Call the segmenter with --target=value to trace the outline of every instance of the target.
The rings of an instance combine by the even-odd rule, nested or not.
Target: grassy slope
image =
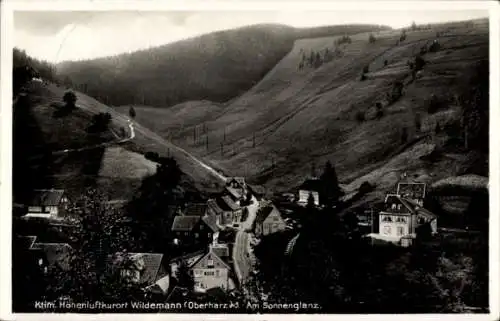
[[[54,102],[59,104],[66,88],[50,84],[46,86],[34,85],[27,95],[34,102],[31,109],[33,117],[29,118],[31,123],[26,125],[37,128],[41,134],[35,144],[47,146],[54,152],[72,148],[89,147],[104,142],[108,145],[83,151],[63,154],[57,153],[53,155],[51,165],[47,177],[44,181],[51,186],[33,186],[29,188],[66,188],[71,196],[78,196],[85,187],[96,186],[113,199],[129,199],[140,185],[142,178],[155,172],[156,164],[145,159],[141,153],[148,151],[155,151],[162,155],[167,156],[168,152],[167,148],[171,146],[169,155],[175,157],[184,173],[183,185],[185,189],[196,191],[196,189],[212,191],[217,180],[183,153],[179,152],[173,145],[165,142],[160,138],[138,128],[134,139],[119,146],[116,142],[120,139],[114,135],[120,132],[120,128],[126,128],[127,137],[130,133],[126,118],[93,98],[77,92],[77,109],[71,114],[61,119],[52,118]],[[85,129],[88,125],[92,115],[99,112],[110,112],[113,116],[109,131],[92,140],[88,139]],[[33,158],[29,164],[35,171],[40,161],[36,146],[22,149],[27,158]],[[23,132],[20,127],[18,133]],[[31,136],[28,140],[34,141]]]
[[[255,180],[270,186],[285,190],[298,184],[309,173],[313,160],[319,168],[328,159],[333,161],[348,193],[354,191],[364,179],[379,184],[381,194],[396,182],[402,170],[432,181],[460,172],[471,161],[469,155],[452,155],[431,166],[420,161],[419,157],[429,153],[438,141],[423,139],[403,147],[400,140],[402,127],[410,128],[410,141],[433,131],[436,120],[444,123],[456,120],[458,108],[451,105],[445,110],[432,115],[426,113],[426,101],[431,94],[452,96],[466,80],[475,63],[482,59],[488,59],[488,26],[483,22],[477,22],[472,26],[461,23],[443,26],[435,26],[430,30],[408,32],[407,40],[396,47],[399,31],[384,31],[377,34],[378,40],[373,44],[368,43],[368,34],[355,34],[352,44],[340,45],[344,55],[316,69],[309,68],[297,69],[302,51],[333,49],[335,37],[297,40],[293,49],[253,88],[233,101],[214,117],[206,117],[209,145],[207,153],[204,134],[200,137],[197,144],[193,144],[193,128],[185,125],[182,131],[172,130],[174,126],[157,125],[163,133],[169,132],[176,143],[203,157],[215,165],[234,175],[248,175]],[[426,65],[421,77],[411,84],[406,60],[413,58],[421,46],[435,39],[437,31],[442,31],[440,41],[442,48],[439,52],[425,54]],[[379,120],[374,119],[374,102],[384,102],[384,96],[396,79],[406,82],[404,97],[392,106],[384,108],[385,116]],[[415,133],[414,119],[416,112],[422,115],[422,134]],[[358,81],[363,65],[369,65],[370,72],[366,81]],[[358,111],[366,112],[368,120],[360,124],[354,118]],[[226,135],[223,154],[220,149],[225,127]],[[252,148],[253,133],[256,137],[256,148]],[[277,169],[271,174],[272,158]],[[179,117],[176,122],[183,123],[183,118]],[[387,58],[389,66],[382,64]]]

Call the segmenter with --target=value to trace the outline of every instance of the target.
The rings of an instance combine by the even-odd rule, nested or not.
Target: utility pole
[[[255,144],[256,146],[255,141],[255,131],[253,134],[253,142],[252,147],[255,148]]]

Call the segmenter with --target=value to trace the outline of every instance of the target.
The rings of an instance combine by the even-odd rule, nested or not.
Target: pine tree
[[[131,118],[135,118],[136,117],[136,113],[135,109],[131,106],[129,109],[129,115]]]
[[[332,206],[337,203],[342,192],[341,191],[335,169],[329,160],[327,161],[323,172],[320,178],[322,190],[320,195],[320,199],[321,203],[327,206]]]

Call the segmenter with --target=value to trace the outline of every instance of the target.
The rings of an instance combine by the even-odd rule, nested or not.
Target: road
[[[250,250],[250,233],[246,231],[250,231],[253,225],[259,206],[258,200],[252,195],[252,203],[247,207],[248,211],[248,215],[245,221],[240,226],[238,232],[237,232],[233,249],[233,262],[236,275],[240,285],[245,283],[254,267],[255,260]]]

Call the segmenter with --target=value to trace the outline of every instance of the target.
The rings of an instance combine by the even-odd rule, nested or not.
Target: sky
[[[262,23],[273,23],[284,24],[295,27],[307,27],[354,23],[359,24],[378,24],[397,28],[408,26],[414,21],[418,24],[465,20],[488,17],[488,12],[484,10],[426,11],[347,11],[311,11],[307,12],[287,11],[150,11],[21,11],[14,12],[14,46],[25,50],[30,56],[56,63],[62,61],[88,59],[124,53],[161,45],[215,31]]]

